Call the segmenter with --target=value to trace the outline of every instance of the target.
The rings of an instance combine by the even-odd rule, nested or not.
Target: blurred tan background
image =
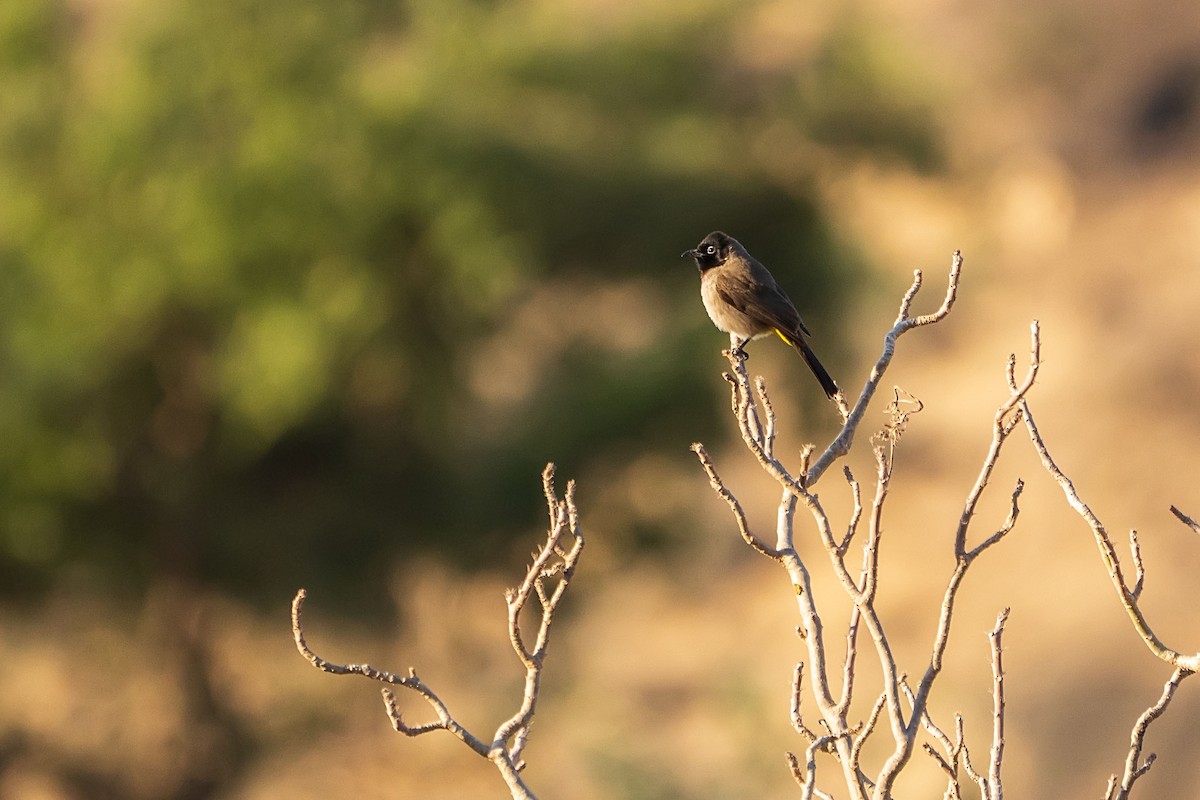
[[[318,674],[294,651],[287,619],[292,593],[307,586],[309,643],[327,659],[418,671],[469,729],[485,737],[517,707],[521,673],[505,639],[503,595],[543,533],[538,473],[547,460],[575,480],[589,544],[555,634],[527,759],[529,785],[543,798],[719,799],[798,796],[782,752],[803,747],[787,722],[790,670],[802,653],[786,576],[746,548],[686,447],[703,440],[757,526],[771,525],[778,497],[737,443],[721,375],[724,340],[703,315],[693,266],[676,255],[715,227],[730,231],[771,267],[814,330],[813,346],[845,389],[860,388],[915,267],[926,273],[918,311],[938,306],[954,248],[966,257],[958,304],[944,324],[904,336],[887,379],[925,402],[901,443],[885,524],[881,605],[902,670],[923,671],[951,561],[951,535],[986,448],[1009,352],[1025,362],[1032,318],[1042,322],[1043,370],[1031,403],[1053,455],[1118,539],[1138,528],[1149,574],[1143,605],[1161,637],[1181,651],[1200,649],[1200,614],[1191,606],[1200,542],[1166,512],[1172,502],[1196,516],[1200,385],[1200,18],[1189,3],[837,2],[807,9],[788,2],[473,1],[176,3],[10,0],[0,17],[0,585],[0,797],[63,798],[507,797],[495,770],[447,734],[409,740],[390,731],[375,685]],[[1136,640],[1090,538],[1019,434],[1011,440],[973,530],[976,541],[999,526],[1015,479],[1027,481],[1018,528],[971,570],[932,711],[945,725],[961,710],[977,762],[987,754],[991,704],[986,631],[1009,605],[1007,790],[1012,797],[1095,798],[1124,760],[1131,725],[1169,675]],[[781,418],[780,453],[827,442],[837,421],[794,353],[766,340],[750,347],[752,372],[765,375]],[[1159,756],[1138,797],[1198,796],[1197,687],[1187,682],[1146,743]],[[834,654],[848,613],[815,547],[809,549]],[[938,772],[917,752],[896,796],[941,797]],[[833,473],[821,494],[843,521],[850,501]],[[874,672],[864,657],[859,713],[869,710]],[[869,452],[849,459],[861,479],[871,475]],[[402,697],[412,721],[427,709]]]

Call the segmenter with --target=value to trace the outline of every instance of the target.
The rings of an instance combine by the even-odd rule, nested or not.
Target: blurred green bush
[[[568,474],[615,447],[681,448],[716,425],[711,356],[721,345],[697,301],[694,270],[677,254],[718,226],[740,237],[790,285],[808,288],[799,305],[824,330],[822,356],[836,362],[836,315],[820,318],[854,268],[853,248],[830,232],[814,196],[813,169],[830,152],[938,167],[938,142],[902,53],[850,16],[812,22],[774,3],[588,4],[451,0],[348,4],[329,0],[82,3],[7,0],[0,9],[0,582],[9,597],[31,597],[65,579],[136,596],[156,574],[171,574],[254,598],[332,582],[364,599],[381,587],[390,555],[434,547],[467,566],[506,554],[505,535],[538,519],[537,471],[551,458]],[[623,313],[640,296],[646,306],[632,323]]]

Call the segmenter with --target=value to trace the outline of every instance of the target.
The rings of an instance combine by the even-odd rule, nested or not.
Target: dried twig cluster
[[[964,786],[974,785],[983,800],[1003,799],[1002,767],[1005,747],[1005,679],[1001,641],[1010,610],[1001,610],[989,635],[993,702],[991,744],[985,759],[974,760],[965,740],[963,717],[955,714],[952,729],[939,725],[929,713],[929,701],[943,667],[959,590],[975,561],[1015,529],[1024,482],[1018,480],[1010,493],[1007,516],[985,534],[974,535],[977,510],[1006,443],[1022,424],[1048,473],[1062,489],[1069,504],[1089,525],[1120,601],[1149,652],[1174,668],[1160,696],[1136,721],[1122,772],[1109,780],[1105,800],[1127,798],[1134,783],[1153,766],[1155,755],[1143,755],[1148,726],[1164,713],[1183,680],[1200,668],[1200,653],[1187,655],[1169,647],[1154,633],[1139,604],[1147,579],[1136,532],[1129,534],[1133,581],[1128,580],[1110,534],[1052,459],[1027,400],[1041,365],[1039,325],[1033,322],[1026,373],[1018,379],[1015,355],[1006,363],[1006,394],[998,403],[991,425],[991,441],[949,541],[955,566],[946,579],[928,659],[913,682],[897,663],[876,603],[880,570],[881,520],[891,484],[895,451],[905,430],[922,408],[920,401],[897,388],[885,410],[889,420],[870,440],[876,468],[871,500],[848,466],[841,471],[853,505],[845,526],[836,527],[814,487],[837,460],[847,455],[892,359],[901,334],[943,321],[953,309],[963,262],[955,252],[942,305],[932,314],[913,316],[910,308],[922,285],[922,272],[916,271],[879,356],[852,408],[841,393],[833,397],[843,422],[840,432],[817,457],[811,444],[801,451],[797,468],[788,468],[776,453],[777,418],[762,377],[751,382],[742,353],[727,350],[732,408],[745,446],[781,492],[773,540],[753,531],[741,503],[721,478],[703,444],[692,447],[715,492],[727,505],[746,544],[784,567],[793,585],[806,659],[794,668],[790,697],[791,724],[807,745],[801,754],[785,754],[803,798],[833,798],[831,784],[841,785],[837,796],[861,800],[891,800],[894,785],[919,745],[946,778],[946,800],[961,800]],[[584,544],[570,482],[562,499],[555,493],[552,464],[543,472],[543,488],[549,512],[549,531],[520,585],[506,594],[510,643],[527,672],[520,708],[499,726],[490,740],[481,739],[459,724],[439,696],[410,669],[404,676],[361,664],[336,665],[318,656],[306,643],[301,617],[306,592],[300,590],[293,601],[292,620],[296,647],[317,669],[337,675],[357,674],[382,683],[385,708],[395,730],[411,737],[443,729],[495,764],[514,798],[533,798],[523,779],[523,755],[534,715],[553,615],[568,588]],[[820,608],[828,598],[814,597],[809,563],[795,545],[796,511],[806,509],[822,551],[851,607],[842,663],[830,663]],[[861,719],[855,704],[862,628],[882,675],[882,687]],[[400,715],[392,687],[403,687],[426,699],[437,719],[411,726]],[[870,737],[890,737],[877,764],[864,764],[864,746]],[[542,613],[532,637],[521,616],[535,597]],[[802,710],[806,684],[816,710],[817,725]],[[1174,516],[1198,533],[1200,524],[1172,506]],[[824,770],[831,756],[835,769],[831,779]],[[861,557],[848,563],[854,545]]]
[[[417,736],[437,730],[447,730],[477,753],[495,764],[514,798],[535,798],[521,775],[525,765],[523,757],[535,711],[554,613],[568,588],[584,546],[584,538],[574,500],[575,484],[569,481],[564,497],[558,498],[554,486],[554,466],[550,463],[543,472],[543,488],[549,512],[549,527],[547,537],[538,550],[520,585],[506,592],[509,636],[514,650],[526,671],[523,697],[519,709],[500,725],[489,742],[477,737],[456,721],[447,706],[431,688],[421,681],[412,667],[405,675],[380,670],[366,664],[335,664],[324,659],[310,649],[305,639],[301,616],[306,593],[302,588],[293,599],[292,624],[295,643],[301,654],[320,670],[337,675],[359,675],[387,685],[381,690],[388,716],[395,730],[410,736]],[[402,719],[392,685],[409,689],[426,700],[436,714],[437,720],[411,726]],[[532,598],[536,598],[541,611],[535,634],[530,640],[521,617]]]
[[[943,304],[932,314],[912,317],[910,308],[923,282],[920,270],[902,300],[896,321],[885,336],[882,351],[852,409],[841,395],[834,398],[844,423],[839,433],[814,461],[812,445],[802,450],[796,470],[786,467],[775,452],[776,417],[762,377],[751,383],[742,354],[726,351],[732,370],[724,375],[731,386],[731,405],[745,446],[782,492],[773,543],[751,530],[742,505],[721,478],[702,444],[692,446],[715,492],[728,504],[742,538],[756,551],[778,562],[791,577],[801,623],[798,630],[807,650],[807,661],[797,664],[793,678],[791,712],[793,726],[808,744],[802,757],[789,752],[786,757],[804,798],[833,796],[818,787],[818,753],[832,754],[840,783],[852,799],[889,799],[897,777],[909,762],[922,730],[928,738],[920,746],[946,775],[946,798],[960,798],[965,775],[987,800],[1003,798],[1001,772],[1004,750],[1004,674],[1000,642],[1009,611],[1001,611],[991,635],[994,709],[992,742],[985,767],[977,769],[965,742],[963,719],[957,715],[951,736],[928,715],[928,700],[942,670],[958,593],[972,563],[1014,529],[1024,483],[1018,480],[1011,493],[1007,518],[973,545],[968,535],[1005,443],[1023,422],[1045,466],[1094,531],[1105,564],[1134,625],[1152,652],[1176,668],[1159,701],[1144,713],[1135,728],[1123,777],[1111,779],[1106,798],[1126,798],[1130,785],[1151,766],[1154,757],[1140,758],[1146,727],[1164,711],[1180,681],[1197,668],[1197,656],[1185,656],[1165,646],[1152,632],[1137,604],[1145,576],[1135,534],[1131,542],[1137,580],[1128,586],[1108,534],[1051,460],[1032,417],[1027,397],[1041,367],[1039,325],[1033,322],[1027,371],[1018,381],[1015,356],[1006,364],[1007,392],[993,416],[991,443],[975,482],[967,494],[952,540],[955,567],[946,581],[933,642],[919,680],[913,686],[896,664],[883,622],[876,609],[882,512],[891,484],[894,449],[912,416],[921,410],[921,402],[897,389],[887,411],[891,420],[871,438],[876,468],[873,500],[865,507],[862,487],[848,467],[842,470],[853,504],[850,520],[839,533],[814,487],[835,461],[849,453],[856,433],[894,355],[897,338],[912,329],[938,323],[948,316],[956,298],[963,258],[954,253]],[[795,512],[800,505],[809,512],[823,551],[851,605],[844,660],[838,669],[826,656],[826,634],[812,589],[809,566],[794,545]],[[883,688],[862,720],[851,716],[859,654],[859,627],[865,627],[883,676]],[[862,761],[863,745],[885,722],[892,745],[883,762],[869,769]],[[820,719],[819,732],[806,722],[800,707],[805,675]],[[861,537],[861,566],[853,567],[846,560],[856,537]],[[1198,524],[1176,511],[1181,520],[1196,529]]]

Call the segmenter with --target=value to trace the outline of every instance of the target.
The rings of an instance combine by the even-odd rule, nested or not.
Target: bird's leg
[[[749,337],[739,341],[737,336],[731,333],[731,343],[737,342],[731,347],[731,353],[735,355],[738,359],[743,361],[748,360],[749,356],[744,349],[745,345],[750,341]]]

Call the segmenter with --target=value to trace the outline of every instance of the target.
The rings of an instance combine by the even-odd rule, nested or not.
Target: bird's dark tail
[[[821,385],[827,397],[832,398],[839,390],[835,382],[820,362],[805,340],[801,336],[791,337],[777,331],[780,337],[797,350]]]

